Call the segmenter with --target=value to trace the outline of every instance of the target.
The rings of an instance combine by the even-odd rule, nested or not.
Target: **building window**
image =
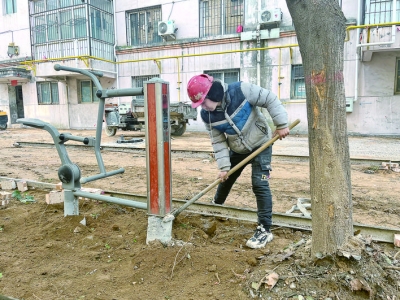
[[[32,29],[32,30],[34,34],[34,43],[45,43],[46,41],[46,30],[47,26],[46,23],[46,19],[44,15],[40,15],[42,16],[35,17],[34,20],[34,25]],[[53,32],[48,35],[52,38],[54,38],[54,32]],[[51,24],[52,27],[53,25],[53,23],[49,23]]]
[[[38,103],[44,105],[59,104],[58,82],[40,82],[42,83],[37,83]]]
[[[4,3],[5,14],[13,14],[17,12],[16,0],[4,0],[3,5]]]
[[[376,24],[392,22],[392,10],[393,0],[365,0],[365,5],[364,24]],[[400,0],[396,0],[397,2],[397,17],[399,16],[400,10]]]
[[[203,37],[236,33],[242,31],[244,6],[244,0],[200,0],[200,37]]]
[[[42,14],[34,17],[33,22],[34,24],[32,28],[35,44],[45,43],[51,41],[63,40],[77,38],[87,38],[87,31],[86,26],[87,20],[85,16],[85,8],[79,7],[81,8],[67,9],[47,14]],[[100,39],[109,39],[106,41],[112,42],[113,37],[113,33],[105,33],[109,31],[101,31],[99,35],[98,31],[92,32],[94,37],[100,37]],[[111,26],[111,30],[113,30]]]
[[[90,16],[91,20],[91,33],[92,37],[109,43],[114,43],[113,21],[113,17],[111,14],[103,12],[98,9],[91,8]]]
[[[87,36],[86,17],[84,8],[80,8],[78,9],[74,9],[73,12],[74,18],[73,25],[74,30],[75,38],[86,38]]]
[[[303,66],[301,65],[292,65],[291,86],[291,94],[293,99],[302,99],[306,98],[305,84]]]
[[[70,10],[64,10],[59,12],[60,28],[61,39],[66,40],[64,39],[69,39],[73,38],[73,26],[71,26],[72,16],[72,11]]]
[[[228,70],[208,71],[204,71],[204,73],[209,75],[215,78],[215,79],[219,79],[224,82],[228,84],[233,83],[239,81],[240,71],[237,69],[232,69]]]
[[[143,45],[162,42],[162,37],[158,35],[158,22],[162,21],[161,16],[161,7],[157,6],[140,10],[128,12],[127,15],[127,22],[128,26],[127,37],[129,45],[135,46],[139,45]]]
[[[137,88],[144,87],[144,82],[148,81],[153,78],[159,78],[159,76],[157,73],[156,75],[140,76],[138,76],[132,77],[132,86],[133,88]],[[133,99],[139,100],[143,100],[142,101],[143,104],[144,96],[145,95],[137,95],[139,96],[134,96]]]
[[[91,80],[81,80],[83,81],[78,81],[79,90],[78,91],[78,101],[81,103],[86,103],[99,102],[99,98],[96,96],[97,88],[93,83]]]
[[[400,58],[397,58],[396,63],[396,72],[395,89],[395,94],[400,94]]]

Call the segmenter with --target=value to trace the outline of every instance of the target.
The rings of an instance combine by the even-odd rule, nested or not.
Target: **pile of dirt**
[[[392,245],[371,242],[368,238],[357,236],[349,242],[349,246],[337,256],[314,259],[310,257],[311,238],[309,233],[285,228],[273,228],[274,240],[265,249],[253,250],[244,246],[247,239],[253,232],[254,224],[230,219],[182,214],[173,222],[173,241],[169,247],[156,241],[146,245],[147,216],[145,211],[92,201],[82,201],[80,205],[81,216],[63,217],[63,204],[47,205],[44,201],[44,192],[28,191],[35,203],[24,203],[14,199],[9,205],[0,210],[1,240],[0,267],[0,294],[22,299],[203,299],[394,299],[400,295],[399,253]]]

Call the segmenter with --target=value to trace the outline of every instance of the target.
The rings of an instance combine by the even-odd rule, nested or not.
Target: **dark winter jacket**
[[[287,113],[277,96],[270,91],[253,84],[242,82],[236,82],[228,85],[224,83],[225,94],[221,104],[215,111],[209,112],[205,110],[201,109],[201,117],[206,127],[209,132],[218,166],[221,171],[229,171],[230,167],[229,150],[242,154],[246,154],[259,147],[271,138],[271,130],[267,122],[267,120],[258,107],[266,108],[271,117],[276,128],[280,129],[288,127],[288,120]]]

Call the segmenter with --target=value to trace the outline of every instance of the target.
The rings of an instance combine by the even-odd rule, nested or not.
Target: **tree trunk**
[[[338,248],[344,244],[353,233],[350,164],[346,117],[346,103],[344,89],[343,65],[345,30],[345,18],[336,0],[286,0],[295,27],[303,63],[307,100],[307,109],[309,140],[311,196],[312,202],[312,255],[317,257],[335,254]]]

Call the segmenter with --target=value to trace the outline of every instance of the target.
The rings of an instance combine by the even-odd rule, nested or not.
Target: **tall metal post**
[[[149,217],[148,221],[147,242],[158,239],[159,241],[168,243],[171,239],[172,222],[164,223],[161,218],[171,211],[172,205],[171,174],[171,161],[169,99],[169,83],[158,78],[154,78],[144,83],[145,109],[146,139],[147,184],[148,212]]]

